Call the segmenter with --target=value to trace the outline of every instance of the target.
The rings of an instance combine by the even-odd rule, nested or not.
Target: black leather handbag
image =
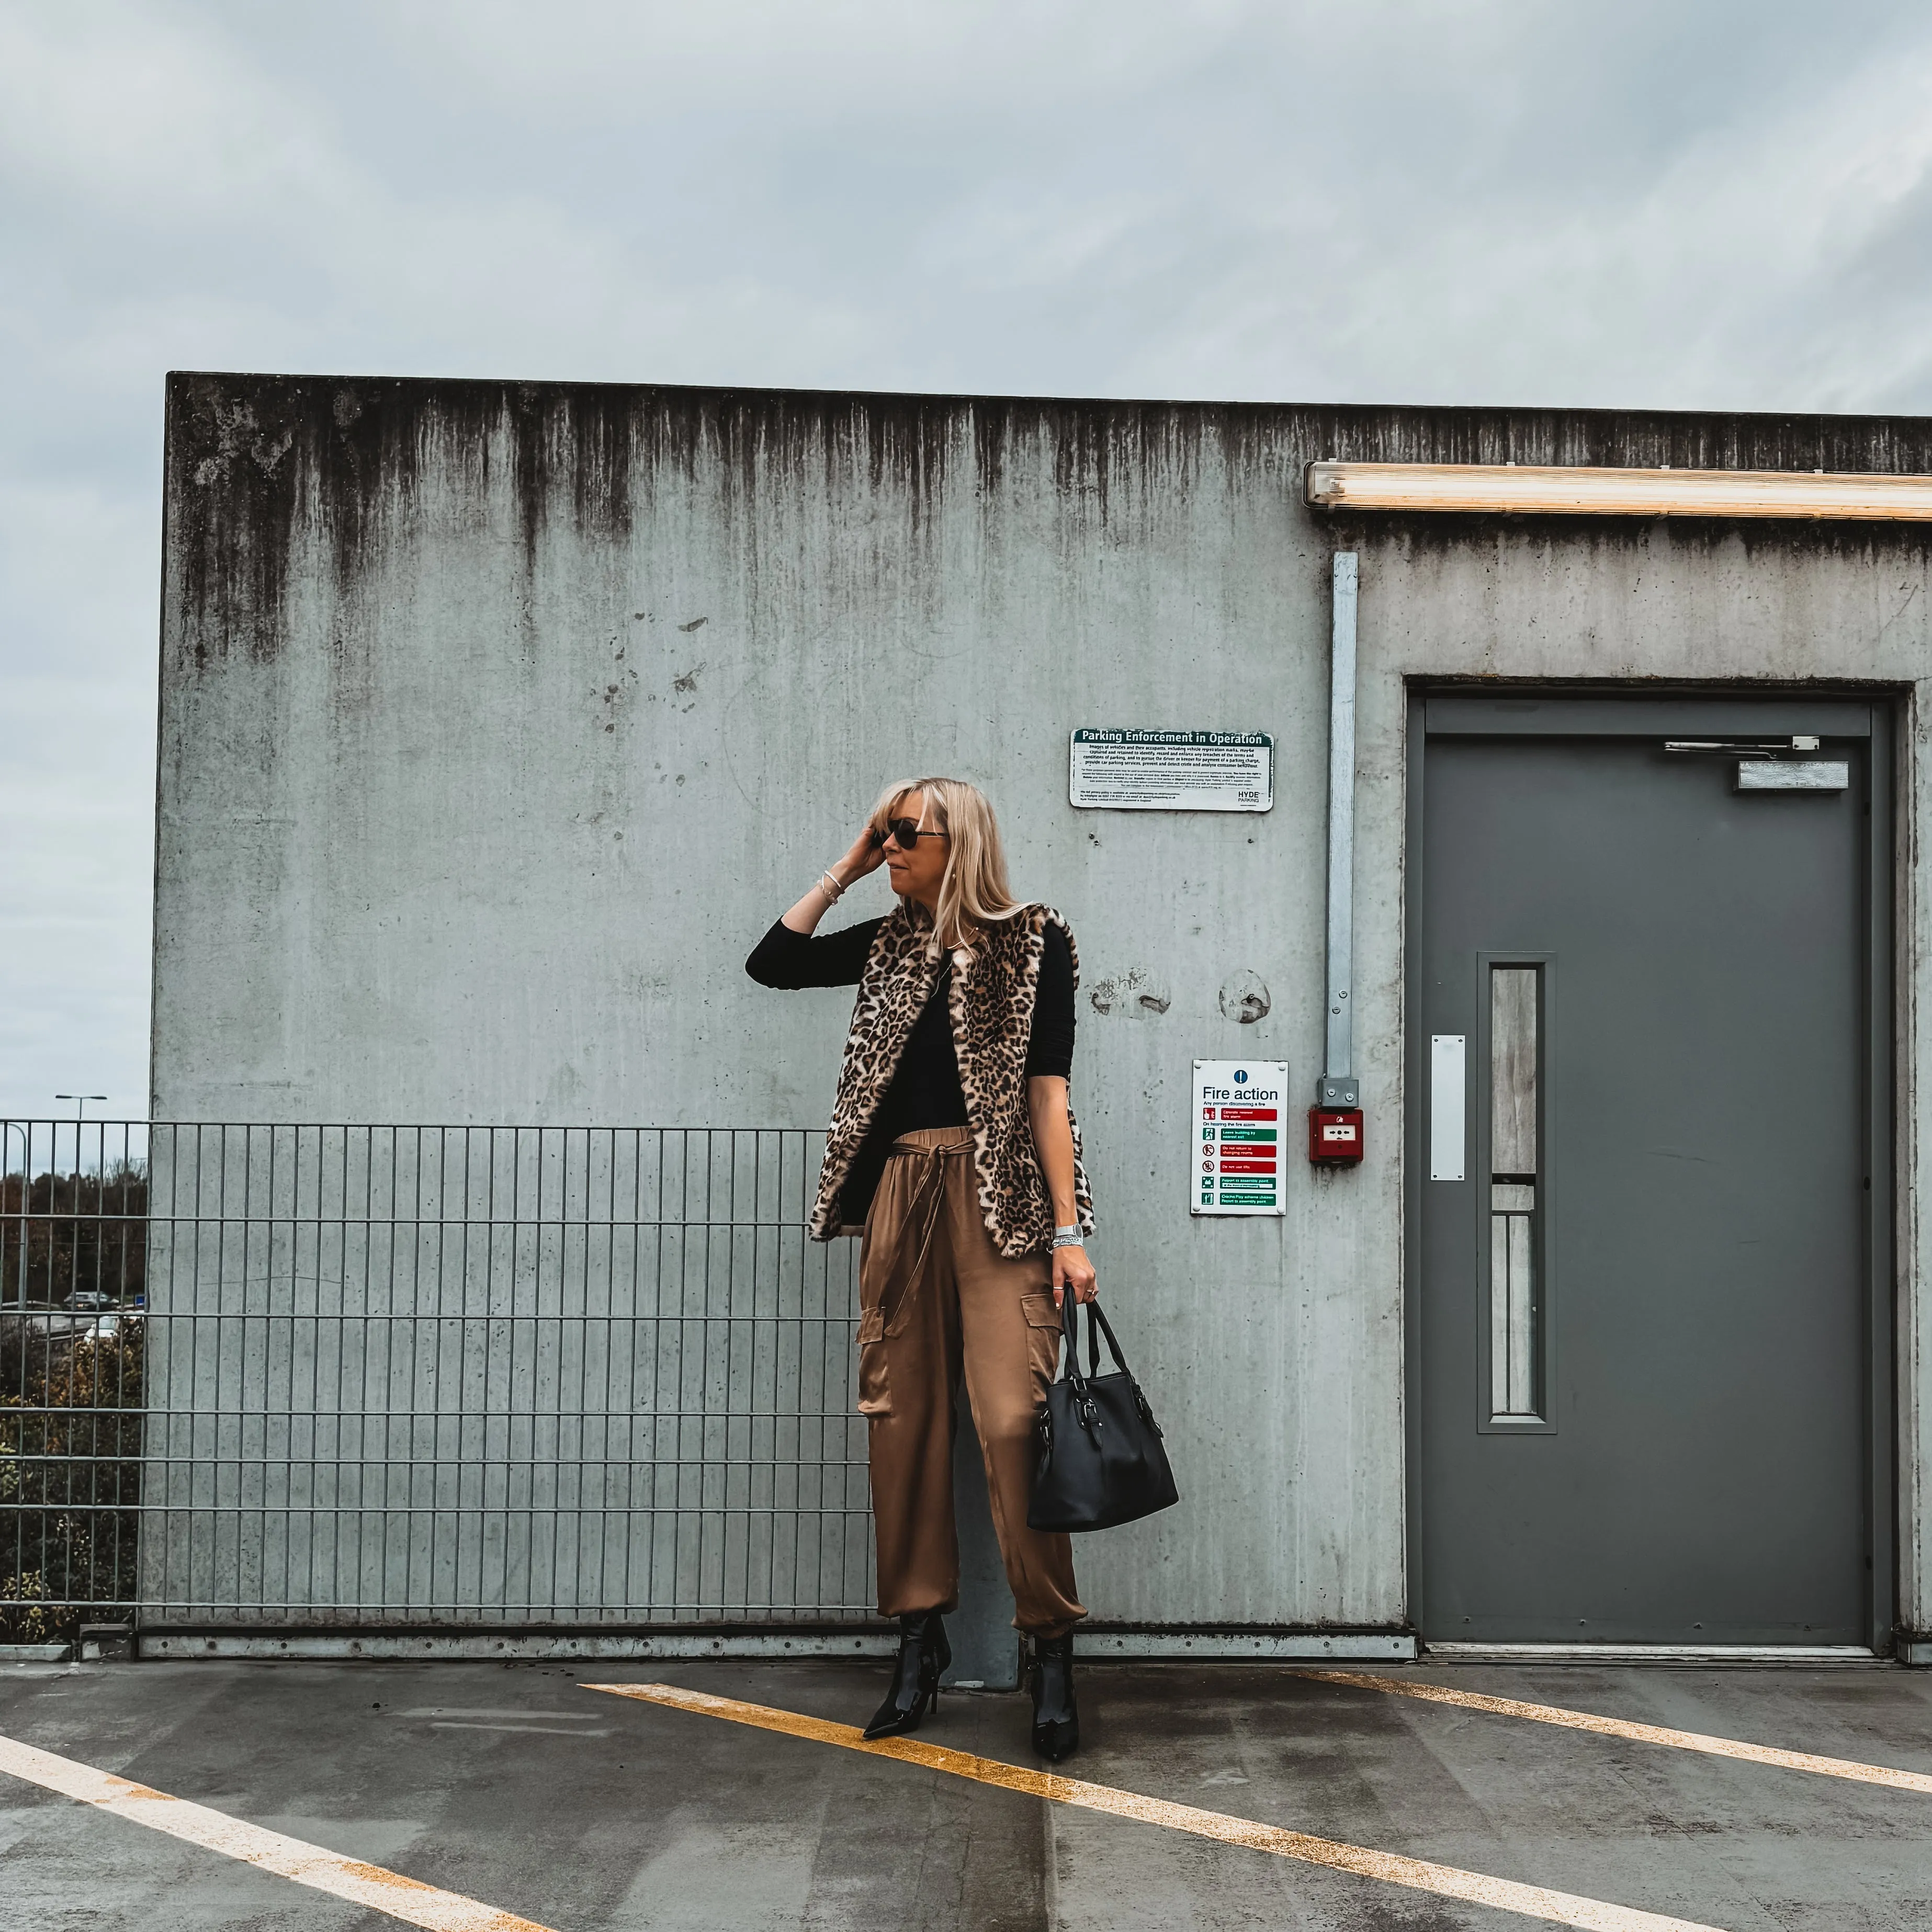
[[[1030,1527],[1048,1532],[1088,1532],[1125,1524],[1175,1504],[1179,1498],[1158,1424],[1097,1302],[1088,1303],[1088,1370],[1082,1375],[1078,1355],[1078,1318],[1075,1298],[1070,1289],[1064,1295],[1060,1316],[1066,1352],[1061,1373],[1036,1411],[1039,1453],[1028,1514]],[[1112,1374],[1100,1373],[1100,1336],[1103,1334],[1116,1369]]]

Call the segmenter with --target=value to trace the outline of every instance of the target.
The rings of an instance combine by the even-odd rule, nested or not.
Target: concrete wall
[[[1188,1507],[1084,1546],[1082,1584],[1097,1614],[1156,1621],[1388,1625],[1404,1618],[1401,1123],[1405,680],[1414,677],[1885,681],[1905,692],[1904,852],[1917,853],[1930,813],[1919,680],[1931,674],[1924,537],[1870,527],[1324,520],[1300,505],[1301,466],[1314,457],[1932,470],[1932,433],[1921,422],[998,401],[554,386],[188,376],[170,386],[153,1106],[158,1118],[820,1124],[850,996],[764,992],[741,971],[754,939],[845,844],[882,780],[934,769],[982,782],[1000,806],[1018,888],[1063,908],[1080,938],[1084,976],[1075,1079],[1102,1221],[1094,1257],[1170,1427]],[[1285,1220],[1196,1222],[1186,1211],[1192,1058],[1281,1057],[1310,1099],[1320,1058],[1328,559],[1338,547],[1362,554],[1356,992],[1369,1161],[1338,1175],[1291,1162]],[[1265,817],[1076,813],[1066,803],[1067,730],[1106,724],[1263,728],[1276,737],[1276,808]],[[1901,1126],[1900,1316],[1905,1621],[1932,1625],[1922,1472],[1932,1466],[1932,1354],[1923,1340],[1922,1148],[1910,1106]],[[1916,970],[1901,974],[1900,1065],[1912,1094],[1924,1057]],[[1928,913],[1911,864],[1900,865],[1902,953],[1926,958]],[[1265,984],[1267,1014],[1242,1024],[1226,988]],[[862,918],[886,903],[870,884],[838,910]]]

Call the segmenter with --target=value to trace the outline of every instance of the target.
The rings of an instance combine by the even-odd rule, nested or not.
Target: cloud
[[[36,1108],[75,1081],[142,1112],[161,376],[170,365],[1186,397],[1904,410],[1932,407],[1932,21],[1901,0],[1541,2],[1538,0],[398,0],[275,9],[230,0],[0,2],[0,710],[10,725],[0,780],[0,1108]]]

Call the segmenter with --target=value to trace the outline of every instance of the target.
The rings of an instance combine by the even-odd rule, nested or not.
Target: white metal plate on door
[[[1466,1036],[1434,1035],[1431,1041],[1430,1118],[1430,1178],[1434,1180],[1460,1181],[1465,1178]]]
[[[1849,762],[1830,760],[1739,761],[1736,769],[1737,790],[1808,790],[1841,791],[1849,789]]]

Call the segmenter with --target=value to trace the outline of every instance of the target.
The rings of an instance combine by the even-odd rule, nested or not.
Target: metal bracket
[[[1756,740],[1665,740],[1663,748],[1666,753],[1737,757],[1742,758],[1776,759],[1798,753],[1814,753],[1820,748],[1820,739],[1815,735],[1797,735],[1787,739]]]

